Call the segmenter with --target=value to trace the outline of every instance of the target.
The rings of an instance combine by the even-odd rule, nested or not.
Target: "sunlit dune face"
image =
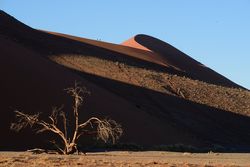
[[[234,98],[236,94],[242,94],[243,92],[238,89],[234,89],[223,87],[219,87],[215,85],[204,83],[204,82],[170,74],[166,72],[155,71],[151,69],[147,69],[138,67],[115,61],[107,60],[100,58],[90,56],[76,55],[58,55],[56,56],[52,56],[51,59],[56,62],[69,68],[82,72],[106,78],[128,84],[133,85],[169,95],[178,96],[176,97],[184,98],[191,101],[222,109],[229,111],[238,112],[242,112],[243,110],[250,115],[250,109],[247,104],[250,99],[250,93],[245,90],[243,97],[236,96],[242,100],[236,101]],[[221,100],[222,95],[227,101],[231,101],[230,105],[226,105],[225,101]]]
[[[132,38],[122,43],[121,45],[127,46],[139,49],[147,51],[150,51],[151,53],[151,50],[142,45],[135,40],[135,37],[132,37]]]

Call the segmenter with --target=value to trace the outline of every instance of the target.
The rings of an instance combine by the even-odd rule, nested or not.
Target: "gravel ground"
[[[208,167],[213,166],[225,166],[229,167],[242,166],[250,166],[250,154],[226,153],[203,153],[205,154],[197,153],[185,153],[163,152],[134,152],[121,151],[117,152],[108,152],[88,153],[85,155],[66,155],[48,154],[44,153],[40,154],[33,154],[29,152],[0,152],[0,166],[53,166],[85,166],[89,167],[94,166],[108,166],[112,167],[127,166],[136,167],[153,166],[176,167],[183,166],[189,167],[204,166]]]

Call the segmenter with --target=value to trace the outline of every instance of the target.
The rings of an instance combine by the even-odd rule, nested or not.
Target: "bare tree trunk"
[[[78,153],[77,145],[77,141],[81,136],[85,134],[85,132],[90,132],[85,129],[88,125],[96,124],[97,128],[96,133],[98,138],[99,138],[106,142],[111,138],[113,142],[121,136],[123,132],[120,125],[113,120],[102,120],[96,117],[92,117],[83,123],[79,124],[79,107],[83,101],[83,97],[82,94],[90,94],[85,88],[79,87],[76,82],[74,87],[66,89],[69,94],[73,97],[74,101],[73,109],[75,122],[75,127],[72,139],[68,138],[67,130],[67,121],[65,113],[61,111],[62,107],[60,108],[54,108],[51,115],[49,117],[50,123],[39,119],[39,114],[30,115],[17,111],[15,111],[17,119],[17,123],[11,123],[11,130],[19,131],[24,128],[28,126],[32,127],[35,124],[40,125],[41,128],[35,132],[40,133],[45,131],[49,131],[58,135],[62,141],[64,145],[64,149],[62,149],[55,143],[55,145],[61,153],[66,154],[72,154],[76,152]],[[57,124],[58,118],[58,114],[63,117],[64,133],[59,129]],[[92,128],[91,131],[93,132]]]

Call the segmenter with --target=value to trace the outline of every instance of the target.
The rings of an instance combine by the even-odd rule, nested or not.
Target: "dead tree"
[[[79,108],[83,102],[86,94],[89,94],[85,87],[80,87],[76,82],[74,87],[66,89],[67,93],[71,95],[74,100],[73,108],[74,118],[74,133],[69,138],[68,133],[68,129],[66,113],[62,111],[62,107],[60,108],[53,108],[51,115],[48,117],[50,121],[45,121],[41,119],[39,113],[31,115],[19,111],[15,111],[17,120],[15,123],[12,123],[10,128],[13,130],[18,131],[28,126],[32,128],[34,125],[38,125],[39,128],[36,131],[36,133],[41,133],[47,131],[51,132],[59,136],[65,148],[61,148],[58,143],[54,143],[58,149],[60,153],[65,154],[72,154],[78,151],[77,146],[78,140],[80,137],[90,133],[91,132],[96,134],[98,139],[100,139],[107,143],[110,139],[114,143],[119,139],[123,132],[121,126],[113,120],[109,119],[101,119],[96,117],[92,117],[83,123],[79,123]],[[58,125],[58,121],[60,117],[63,122],[63,130],[60,129]]]

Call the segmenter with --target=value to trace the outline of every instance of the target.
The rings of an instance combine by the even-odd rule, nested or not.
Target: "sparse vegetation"
[[[10,128],[18,132],[22,129],[28,126],[32,128],[36,125],[39,127],[36,131],[36,133],[41,133],[47,131],[51,132],[59,136],[64,146],[65,147],[61,148],[58,143],[54,142],[55,146],[57,147],[59,152],[63,154],[72,154],[79,151],[77,148],[78,140],[80,137],[90,133],[92,134],[96,134],[97,138],[105,142],[112,141],[113,144],[119,139],[123,132],[121,126],[116,121],[109,119],[102,119],[95,117],[90,118],[86,121],[82,123],[79,122],[79,108],[84,100],[84,96],[89,93],[85,87],[80,87],[76,82],[74,87],[66,89],[67,93],[74,99],[73,109],[74,117],[74,132],[72,136],[68,136],[68,124],[67,117],[64,111],[62,111],[62,107],[60,108],[53,108],[51,115],[48,117],[49,121],[42,120],[39,113],[35,114],[26,114],[19,111],[15,111],[17,119],[16,123],[12,123]],[[63,123],[63,131],[59,127],[59,117]]]
[[[249,103],[250,99],[250,92],[247,90],[237,88],[233,88],[225,87],[217,85],[210,84],[202,81],[192,79],[182,76],[175,75],[165,72],[161,72],[130,65],[124,63],[112,61],[94,57],[89,56],[69,55],[61,55],[59,56],[52,57],[53,61],[66,66],[70,68],[78,70],[99,76],[104,76],[107,78],[131,84],[166,94],[176,96],[194,102],[202,104],[224,110],[236,113],[250,116],[250,107]]]

